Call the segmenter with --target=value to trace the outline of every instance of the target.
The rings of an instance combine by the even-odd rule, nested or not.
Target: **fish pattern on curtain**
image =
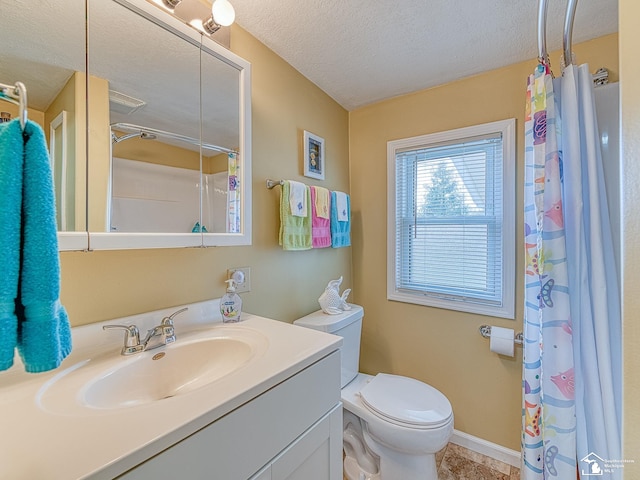
[[[551,75],[540,64],[528,79],[525,124],[525,242],[526,256],[523,373],[522,438],[522,478],[526,480],[555,478],[563,479],[576,478],[576,427],[574,393],[574,366],[562,193],[562,159],[558,148],[561,134]]]

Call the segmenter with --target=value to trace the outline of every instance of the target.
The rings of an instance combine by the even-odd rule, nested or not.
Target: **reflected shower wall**
[[[226,172],[211,174],[203,174],[203,221],[202,225],[210,232],[227,232],[228,191],[228,176]]]
[[[110,218],[111,232],[132,232],[153,233],[172,232],[185,233],[192,232],[199,222],[200,174],[195,170],[113,157],[113,169]],[[226,172],[202,175],[203,189],[203,201],[202,226],[206,232],[225,232],[227,228],[228,194],[228,176]]]
[[[186,233],[191,232],[199,218],[199,207],[200,191],[199,187],[200,175],[199,171],[195,170],[130,160],[114,157],[113,161],[111,207],[110,218],[111,232],[137,232],[150,233],[179,232]]]
[[[613,240],[614,255],[617,269],[619,283],[621,279],[621,221],[620,198],[620,121],[619,82],[595,87],[595,101],[601,140],[601,147],[605,182]]]

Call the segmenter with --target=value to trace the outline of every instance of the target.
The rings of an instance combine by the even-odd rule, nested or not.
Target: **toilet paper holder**
[[[490,338],[491,334],[491,326],[489,325],[483,325],[479,327],[479,333],[485,338]],[[515,334],[514,339],[514,343],[520,345],[524,344],[523,343],[523,334],[524,333],[520,332]]]

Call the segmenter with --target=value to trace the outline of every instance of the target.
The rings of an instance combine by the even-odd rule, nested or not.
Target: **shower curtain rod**
[[[578,0],[569,0],[565,17],[564,28],[563,43],[564,61],[566,67],[573,63],[572,54],[572,34],[577,4]]]
[[[547,0],[539,0],[538,7],[538,61],[544,65],[549,65],[549,61],[546,43],[546,27],[547,9],[548,5]]]
[[[563,46],[563,53],[565,66],[573,64],[572,53],[572,34],[575,16],[578,0],[569,0],[567,6],[564,23]],[[538,7],[538,57],[540,62],[545,65],[549,66],[549,60],[546,42],[546,31],[547,9],[548,5],[547,0],[539,0]]]
[[[217,151],[223,153],[238,153],[238,151],[215,145],[206,143],[200,143],[200,141],[194,138],[188,136],[162,130],[126,123],[114,123],[110,125],[113,130],[113,128],[131,132],[138,132],[153,135],[160,137],[177,140],[196,146],[202,146],[203,149]]]
[[[19,106],[20,110],[19,117],[22,130],[25,126],[28,118],[27,107],[28,106],[27,99],[27,90],[25,85],[21,82],[16,82],[15,85],[7,85],[0,83],[0,99],[4,100]]]

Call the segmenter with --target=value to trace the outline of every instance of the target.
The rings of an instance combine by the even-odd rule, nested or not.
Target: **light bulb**
[[[153,4],[154,3],[163,9],[171,13],[173,13],[177,5],[181,3],[181,0],[153,0]]]
[[[212,7],[212,13],[214,21],[219,25],[224,26],[229,26],[234,23],[235,17],[235,11],[231,3],[227,0],[214,0]]]
[[[203,27],[203,22],[201,19],[197,19],[197,18],[190,21],[189,24],[190,25],[197,30],[201,32],[205,32],[204,28]]]

